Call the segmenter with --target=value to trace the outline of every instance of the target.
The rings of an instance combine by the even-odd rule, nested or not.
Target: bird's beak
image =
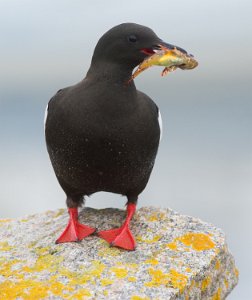
[[[149,56],[153,55],[154,54],[159,50],[161,50],[160,46],[162,46],[166,48],[167,49],[171,50],[175,50],[175,49],[187,56],[192,58],[195,57],[191,54],[188,54],[188,52],[182,48],[178,46],[172,45],[174,44],[167,43],[161,40],[160,40],[155,44],[153,44],[153,46],[149,48],[144,48],[140,50],[143,53]]]
[[[153,45],[149,48],[140,49],[141,52],[145,54],[145,58],[144,59],[133,74],[130,80],[134,79],[136,76],[148,68],[154,65],[165,66],[165,68],[162,73],[162,76],[179,68],[184,70],[188,70],[193,69],[198,66],[198,62],[194,58],[192,54],[188,54],[188,52],[182,48],[165,42],[159,39],[156,44]]]
[[[186,55],[189,55],[189,56],[193,57],[194,56],[190,54],[190,55],[188,54],[187,51],[182,48],[181,47],[170,44],[163,41],[162,41],[158,44],[161,45],[170,50],[174,50],[176,49],[180,51],[182,53]]]

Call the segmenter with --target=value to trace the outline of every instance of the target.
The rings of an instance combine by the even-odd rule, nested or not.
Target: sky
[[[251,184],[252,176],[252,88],[251,84],[252,50],[252,5],[250,0],[172,1],[112,1],[20,0],[0,1],[0,32],[1,40],[0,75],[0,218],[15,217],[65,206],[65,197],[56,180],[46,151],[43,129],[44,111],[47,103],[57,90],[76,83],[85,77],[95,45],[102,34],[113,26],[125,22],[135,22],[152,28],[161,39],[192,52],[199,62],[198,68],[191,71],[177,71],[164,78],[160,76],[161,68],[152,68],[140,75],[135,81],[137,88],[149,95],[157,104],[161,110],[163,122],[163,136],[153,173],[146,189],[140,197],[139,206],[151,205],[171,208],[183,214],[188,214],[214,224],[225,231],[229,247],[235,258],[240,272],[240,283],[227,299],[234,300],[251,298],[252,238],[251,232],[252,190]],[[105,193],[99,193],[86,200],[89,207],[124,207],[125,200],[122,196]]]

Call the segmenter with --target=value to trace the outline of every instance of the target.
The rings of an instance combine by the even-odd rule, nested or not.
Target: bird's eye
[[[134,35],[130,35],[128,38],[129,41],[133,43],[135,43],[137,41],[137,37]]]

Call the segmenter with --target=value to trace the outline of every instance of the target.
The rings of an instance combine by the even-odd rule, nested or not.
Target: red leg
[[[132,218],[135,212],[136,208],[136,204],[132,203],[128,203],[127,206],[127,216],[125,221],[123,225],[119,228],[109,230],[101,231],[97,234],[108,242],[109,242],[111,246],[115,246],[128,250],[135,250],[136,247],[136,243],[132,234],[129,228],[129,225]]]
[[[68,208],[69,216],[69,220],[68,224],[65,229],[61,235],[56,241],[56,243],[60,243],[71,242],[79,241],[83,239],[91,234],[95,232],[96,229],[82,224],[78,222],[78,209],[76,208]]]

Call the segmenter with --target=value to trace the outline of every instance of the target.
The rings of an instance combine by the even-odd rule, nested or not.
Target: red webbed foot
[[[80,241],[86,237],[90,235],[96,231],[96,229],[85,225],[78,222],[78,212],[77,208],[70,208],[68,209],[69,215],[69,220],[68,224],[63,232],[60,236],[56,241],[56,243],[75,242]]]
[[[136,246],[136,244],[133,236],[129,228],[130,227],[123,227],[123,226],[120,228],[112,229],[99,232],[98,235],[109,243],[110,243],[111,246],[115,246],[128,250],[135,250]]]
[[[136,246],[136,243],[132,234],[129,228],[129,224],[135,212],[136,208],[136,204],[130,203],[128,204],[127,205],[127,216],[125,221],[123,225],[119,228],[109,230],[101,231],[98,234],[99,236],[108,242],[111,246],[115,246],[128,250],[135,250]]]

